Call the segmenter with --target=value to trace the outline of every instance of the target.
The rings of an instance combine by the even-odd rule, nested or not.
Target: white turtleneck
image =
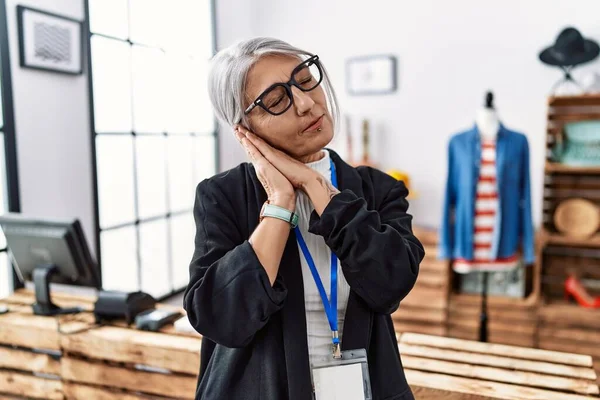
[[[332,335],[322,301],[312,274],[300,247],[298,247],[302,267],[307,328],[309,358],[311,365],[316,361],[332,354]],[[312,234],[308,232],[310,216],[314,208],[308,196],[301,191],[297,192],[296,211],[299,217],[298,226],[314,261],[329,299],[330,294],[331,258],[331,253],[322,236]],[[345,314],[350,288],[342,272],[340,262],[338,262],[338,334],[341,342]],[[323,150],[324,155],[321,159],[306,165],[322,174],[327,181],[331,182],[330,156],[328,150]]]

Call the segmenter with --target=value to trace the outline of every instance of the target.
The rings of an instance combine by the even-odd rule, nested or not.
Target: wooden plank
[[[490,308],[488,311],[488,320],[499,320],[513,323],[534,325],[536,317],[534,312],[531,310],[515,310],[495,308]],[[455,319],[479,319],[481,312],[480,307],[459,307],[455,304],[450,303],[449,310],[450,315]]]
[[[595,105],[600,104],[600,95],[594,94],[585,94],[583,95],[559,96],[550,96],[548,99],[548,106],[552,107],[584,106]]]
[[[73,295],[52,291],[52,301],[60,307],[80,307],[87,311],[93,311],[93,309],[95,298],[91,297]],[[35,297],[32,291],[26,289],[22,289],[17,291],[7,298],[3,299],[6,302],[14,304],[26,305],[30,306],[35,303]]]
[[[0,315],[0,344],[5,344],[30,348],[34,348],[54,350],[59,350],[59,335],[56,322],[53,318],[9,312],[5,314]]]
[[[424,287],[435,288],[439,290],[443,290],[445,292],[439,294],[445,295],[446,290],[449,286],[449,281],[448,277],[441,274],[437,272],[432,272],[420,270],[415,287]]]
[[[447,304],[448,302],[446,296],[437,289],[421,288],[414,288],[402,301],[400,307],[405,305],[418,307],[422,307],[426,305],[427,307],[434,308],[443,309],[447,308]]]
[[[587,342],[591,345],[600,343],[600,331],[572,328],[565,328],[549,325],[548,326],[544,325],[539,327],[538,336],[545,338],[552,338],[566,340],[571,340],[577,342]]]
[[[593,112],[577,114],[555,114],[549,115],[549,119],[553,121],[570,122],[576,122],[588,120],[600,120],[600,111],[596,112]]]
[[[529,333],[511,334],[501,330],[494,330],[490,329],[488,332],[488,342],[493,343],[525,347],[535,347],[535,333]],[[463,339],[474,341],[479,340],[479,323],[469,323],[461,325],[461,322],[454,320],[451,315],[449,318],[448,333],[446,336],[454,338]]]
[[[505,356],[523,359],[542,361],[586,367],[592,367],[592,359],[590,355],[575,354],[543,350],[496,344],[476,342],[465,340],[410,333],[405,333],[401,338],[402,343],[421,345],[435,347],[495,355]]]
[[[489,396],[482,399],[523,400],[593,400],[593,397],[552,391],[541,389],[526,387],[522,387],[514,385],[496,382],[484,381],[474,379],[434,373],[405,369],[405,374],[408,382],[411,387],[421,387],[480,396]],[[447,399],[444,396],[439,398]]]
[[[59,322],[61,332],[70,333],[81,331],[96,323],[93,312],[85,311],[77,314],[64,315],[56,317]],[[33,315],[33,311],[29,305],[22,304],[23,299],[28,297],[21,293],[20,302],[4,302],[0,299],[0,304],[5,304],[9,305],[10,309],[19,313]],[[196,332],[180,332],[176,330],[173,324],[169,324],[162,327],[159,332],[174,335],[186,337],[201,338],[200,334]],[[136,330],[135,325],[127,325],[124,320],[114,320],[107,323],[112,326],[116,326]],[[184,310],[178,307],[158,303],[155,308],[176,310],[182,312],[183,316],[186,315]],[[73,305],[78,304],[74,302]]]
[[[432,335],[439,335],[444,336],[446,333],[446,329],[444,325],[432,325],[420,323],[413,323],[401,321],[394,321],[394,327],[395,331],[400,332],[414,332]]]
[[[547,325],[551,325],[567,327],[572,326],[583,326],[592,329],[600,330],[600,318],[598,318],[598,310],[584,308],[577,305],[564,303],[542,305],[538,311],[539,317],[541,322]]]
[[[70,382],[63,382],[63,389],[66,399],[71,400],[83,399],[106,400],[112,400],[116,399],[123,400],[145,400],[156,399],[155,397],[145,396],[141,394],[131,393],[123,391],[114,390],[98,387],[78,384]]]
[[[399,351],[402,356],[406,355],[440,360],[461,362],[473,365],[479,365],[509,369],[513,369],[519,371],[542,372],[546,374],[559,376],[593,380],[597,378],[596,374],[591,368],[570,366],[538,361],[532,361],[520,359],[454,350],[450,350],[432,347],[398,343]]]
[[[514,307],[514,309],[527,309],[531,310],[534,309],[534,305],[528,303],[528,298],[514,298],[503,296],[489,296],[487,300],[489,308],[496,307]],[[481,294],[452,293],[450,297],[450,302],[459,306],[473,307],[481,304]]]
[[[437,400],[441,399],[448,400],[494,400],[498,398],[472,394],[468,394],[457,392],[452,392],[447,390],[443,390],[423,387],[413,385],[411,388],[415,399],[422,400]]]
[[[29,351],[4,347],[0,347],[0,368],[6,368],[31,372],[35,372],[56,375],[60,375],[60,363],[58,360],[47,354],[34,353]]]
[[[434,228],[424,227],[416,225],[412,227],[414,236],[416,236],[425,247],[426,254],[431,253],[436,253],[436,245],[439,241],[438,234],[438,230]]]
[[[590,356],[600,358],[600,346],[596,343],[591,343],[571,341],[560,341],[553,338],[540,337],[538,340],[539,348],[546,349],[556,351],[560,351],[576,353],[590,355]]]
[[[509,334],[533,337],[535,333],[536,327],[532,324],[518,324],[490,319],[488,322],[488,331],[498,334],[509,333]],[[449,319],[455,327],[461,327],[468,330],[479,330],[480,322],[478,318],[457,318],[454,314],[450,314]]]
[[[446,322],[446,311],[442,309],[434,309],[419,307],[413,307],[402,305],[398,310],[390,315],[394,321],[416,321],[440,324]]]
[[[97,299],[96,296],[79,295],[59,292],[52,292],[52,300],[60,307],[80,307],[84,309],[84,311],[93,312],[94,305]],[[10,296],[1,300],[2,301],[10,304],[26,306],[31,306],[35,301],[34,293],[28,289],[19,289]],[[174,306],[169,304],[157,303],[156,308],[178,311],[185,315],[187,314],[182,307]]]
[[[531,336],[535,335],[536,330],[536,326],[534,323],[526,324],[517,324],[509,322],[492,320],[488,320],[488,330],[492,333],[505,334],[510,334],[527,336]]]
[[[418,357],[403,355],[402,360],[404,368],[428,371],[438,373],[444,373],[448,371],[452,374],[470,378],[508,383],[515,385],[519,385],[572,392],[583,394],[590,394],[595,395],[600,394],[598,386],[593,382],[588,380],[572,378],[566,378],[530,372],[516,371],[511,371],[493,367],[477,366],[462,363],[436,360]]]
[[[545,172],[548,173],[573,174],[600,174],[600,167],[585,167],[571,166],[563,164],[551,162],[547,162],[545,168]]]
[[[583,239],[576,238],[564,236],[559,234],[550,234],[548,238],[548,244],[561,245],[573,246],[582,247],[590,247],[595,248],[600,247],[600,235],[595,235],[589,238]]]
[[[13,395],[22,396],[29,398],[35,398],[53,400],[63,400],[62,387],[62,382],[59,380],[48,379],[32,375],[9,371],[0,370],[0,392]]]
[[[115,327],[103,327],[69,335],[62,335],[61,344],[65,352],[83,355],[89,358],[122,362],[142,364],[166,369],[172,371],[195,375],[199,372],[201,339],[188,337],[168,335],[160,333],[140,331]]]
[[[197,380],[197,376],[187,375],[163,374],[129,369],[96,362],[89,362],[65,356],[61,359],[62,379],[79,383],[97,385],[108,385],[112,387],[171,397],[190,399],[194,398]]]
[[[528,335],[511,335],[504,332],[499,332],[490,331],[488,334],[488,342],[492,343],[508,345],[524,347],[536,347],[536,342],[534,334]]]
[[[427,253],[428,249],[426,249],[426,254],[420,265],[420,273],[423,269],[428,272],[434,272],[446,276],[450,274],[450,269],[448,260],[443,260],[437,259],[436,254],[432,254],[431,252]]]
[[[462,327],[450,324],[448,326],[448,332],[446,336],[454,338],[468,340],[478,340],[478,331],[474,329],[470,330],[466,330],[462,329]]]

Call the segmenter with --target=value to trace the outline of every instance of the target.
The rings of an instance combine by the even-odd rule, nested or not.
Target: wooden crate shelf
[[[597,167],[593,166],[571,166],[554,162],[547,162],[545,168],[545,173],[570,174],[600,174],[600,166]]]
[[[558,232],[553,234],[549,234],[547,239],[547,243],[551,245],[562,245],[578,247],[588,247],[595,248],[600,247],[600,234],[597,234],[589,238],[574,238],[559,234]]]
[[[550,350],[586,353],[594,357],[595,365],[600,366],[600,310],[587,309],[563,300],[564,282],[573,270],[583,282],[600,282],[600,232],[588,238],[574,238],[557,233],[553,220],[554,212],[561,201],[570,198],[583,198],[591,201],[600,207],[600,166],[571,166],[553,162],[548,150],[544,175],[543,219],[544,227],[539,234],[537,265],[540,273],[541,293],[538,311],[538,321],[536,342],[538,347]],[[549,150],[560,139],[565,139],[564,128],[567,123],[588,120],[600,120],[600,95],[586,95],[582,96],[549,97],[546,142]],[[600,291],[589,285],[588,289],[592,295],[599,295]]]
[[[562,107],[565,108],[575,107],[590,106],[597,106],[600,102],[600,94],[588,94],[586,95],[560,96],[553,96],[549,97],[548,102],[548,106],[552,108]]]

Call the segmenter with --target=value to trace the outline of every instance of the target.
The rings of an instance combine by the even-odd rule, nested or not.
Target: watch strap
[[[269,203],[265,203],[261,211],[261,218],[266,217],[271,217],[283,220],[291,224],[291,228],[295,228],[298,223],[298,215],[291,211],[286,209]]]

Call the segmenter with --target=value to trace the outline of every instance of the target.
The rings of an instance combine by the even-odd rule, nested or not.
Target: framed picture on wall
[[[21,67],[71,74],[82,74],[83,46],[83,22],[74,19],[19,5],[17,8],[20,60]]]
[[[373,55],[350,58],[346,61],[346,81],[348,93],[352,95],[366,95],[387,94],[395,92],[397,88],[397,61],[395,56],[391,55]]]

